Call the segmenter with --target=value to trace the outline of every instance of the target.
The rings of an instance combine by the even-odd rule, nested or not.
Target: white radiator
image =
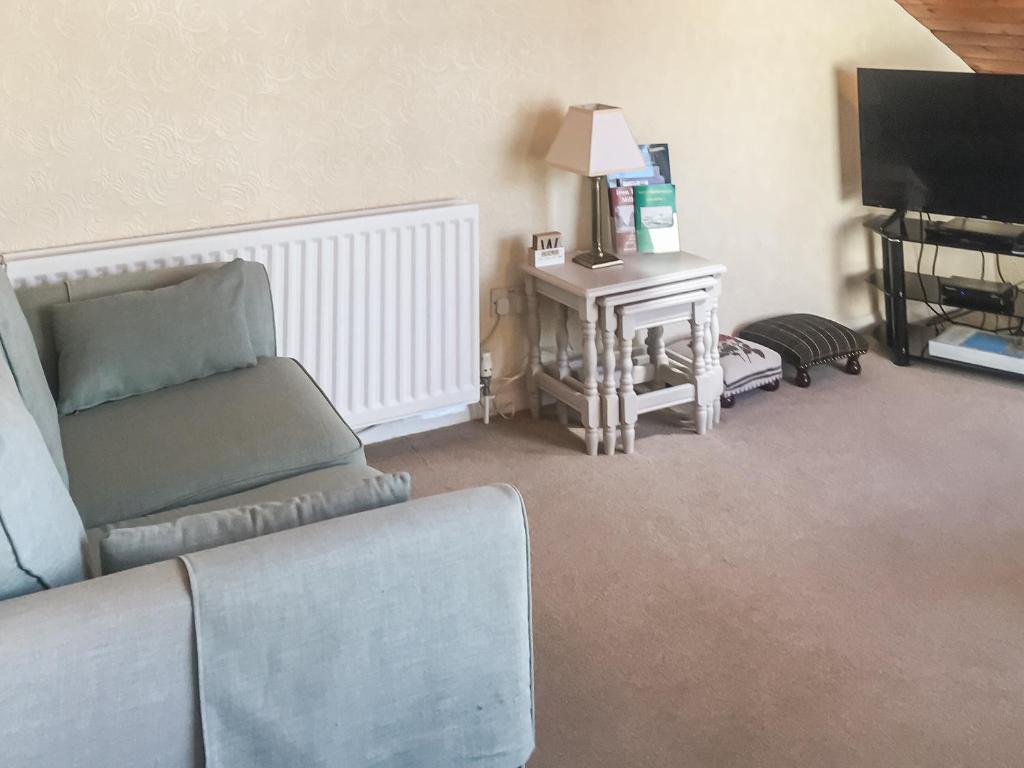
[[[476,403],[479,397],[479,207],[458,200],[374,210],[110,242],[101,244],[7,254],[10,276],[16,286],[121,272],[241,259],[261,262],[268,270],[275,308],[278,354],[300,360],[353,428],[362,428],[446,407]]]

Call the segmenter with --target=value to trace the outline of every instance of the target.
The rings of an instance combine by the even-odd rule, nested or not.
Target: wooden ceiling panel
[[[911,15],[927,27],[970,66],[977,72],[1024,74],[1024,0],[897,0]]]

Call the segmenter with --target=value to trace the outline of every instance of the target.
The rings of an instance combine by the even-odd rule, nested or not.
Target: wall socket
[[[491,317],[499,317],[507,315],[521,315],[525,313],[525,295],[523,287],[504,287],[491,289],[490,297]]]

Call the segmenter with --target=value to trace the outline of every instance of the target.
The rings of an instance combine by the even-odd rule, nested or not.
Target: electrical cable
[[[921,269],[924,255],[925,243],[925,235],[924,218],[923,214],[919,212],[919,223],[921,238],[917,262],[917,274],[922,296],[922,300],[933,314],[939,319],[951,325],[961,325],[969,327],[975,327],[964,323],[960,323],[952,318],[939,304],[940,309],[936,309],[928,299],[928,293],[925,286]],[[936,244],[932,267],[932,276],[935,277],[939,246]],[[932,219],[929,213],[929,221]]]
[[[919,213],[919,228],[922,236],[918,254],[917,267],[918,280],[922,295],[922,301],[935,316],[938,320],[951,325],[971,328],[997,334],[1009,333],[1015,335],[1024,335],[1024,318],[1021,318],[1017,328],[1010,326],[1003,328],[998,327],[999,321],[997,316],[994,321],[995,328],[990,331],[987,327],[988,313],[981,313],[981,326],[972,323],[960,322],[952,316],[939,304],[938,309],[929,302],[921,271],[923,259],[925,243],[923,214]],[[939,245],[935,244],[931,269],[931,276],[937,280],[937,264],[939,253]],[[985,252],[979,251],[982,256],[982,280],[986,275],[985,261],[986,257]],[[956,316],[970,315],[970,312],[965,311]],[[997,270],[1002,274],[998,262],[997,253]],[[932,222],[931,214],[927,214],[928,221]],[[1024,280],[1016,286],[1024,285]]]
[[[504,316],[502,315],[498,315],[493,324],[491,329],[480,344],[482,350],[494,336],[498,329]]]

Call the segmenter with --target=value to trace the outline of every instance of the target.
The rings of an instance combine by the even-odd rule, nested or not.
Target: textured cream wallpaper
[[[862,321],[872,309],[859,277],[870,263],[868,240],[858,225],[853,71],[857,64],[958,69],[964,66],[891,0],[642,0],[626,3],[589,0],[430,1],[401,0],[2,0],[0,15],[0,251],[456,196],[482,204],[482,289],[511,283],[526,235],[551,228],[586,234],[581,180],[545,167],[540,160],[567,104],[598,100],[622,105],[640,141],[670,141],[680,194],[683,246],[729,265],[722,327],[769,312],[804,309]],[[497,336],[498,357],[514,368],[520,355],[511,325]]]

